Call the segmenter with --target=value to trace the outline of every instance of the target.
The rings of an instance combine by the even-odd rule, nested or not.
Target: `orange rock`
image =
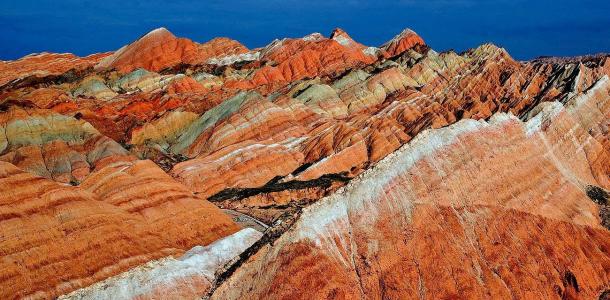
[[[2,128],[0,136],[0,160],[9,162],[23,169],[44,177],[51,178],[64,183],[81,180],[88,174],[88,170],[100,165],[107,158],[112,156],[119,160],[130,159],[126,150],[114,141],[102,135],[89,123],[70,117],[61,115],[49,110],[33,109],[24,110],[13,106],[9,111],[0,115],[0,128]]]
[[[415,32],[409,29],[404,29],[401,33],[397,35],[391,40],[382,45],[381,48],[384,52],[384,56],[389,57],[393,57],[401,54],[407,50],[412,48],[417,45],[426,45],[422,38],[418,36]]]
[[[123,73],[126,73],[138,68],[142,68],[156,72],[168,67],[175,65],[181,62],[184,55],[188,53],[196,52],[197,47],[195,43],[187,39],[181,39],[177,38],[170,32],[164,28],[159,28],[150,32],[131,44],[125,46],[98,63],[95,68],[99,70],[108,69],[115,69]]]
[[[207,63],[210,58],[221,57],[231,55],[240,54],[248,52],[248,49],[240,43],[234,40],[226,38],[215,38],[203,44],[199,44],[197,50],[196,55],[186,56],[184,59],[184,63],[191,64],[200,64]]]
[[[583,185],[607,185],[592,173],[589,150],[579,147],[588,138],[587,127],[596,125],[610,113],[607,76],[587,93],[575,99],[564,108],[560,103],[544,105],[544,109],[526,123],[506,114],[496,114],[489,122],[466,120],[445,128],[423,132],[407,145],[387,157],[332,195],[306,208],[296,224],[271,244],[264,246],[213,292],[211,299],[235,299],[246,296],[253,299],[386,297],[391,298],[497,298],[510,297],[529,298],[596,297],[605,289],[610,267],[610,256],[605,252],[610,234],[600,223],[597,205],[584,193]],[[576,144],[559,137],[559,133],[573,132]],[[607,152],[594,145],[591,150]],[[601,111],[590,110],[591,106],[601,107]]]
[[[302,172],[295,176],[294,180],[306,181],[319,178],[326,174],[338,174],[349,171],[351,169],[362,165],[368,161],[367,149],[364,142],[359,142],[342,150],[335,154],[330,155],[317,162]]]
[[[335,28],[332,32],[329,38],[336,41],[340,44],[346,47],[361,51],[366,48],[365,46],[355,41],[349,36],[347,32],[340,28]]]
[[[129,72],[138,68],[143,68],[147,70],[157,72],[169,67],[182,63],[191,64],[196,64],[205,63],[209,58],[221,55],[247,52],[246,48],[237,42],[224,38],[215,39],[201,45],[195,43],[190,40],[176,37],[165,28],[159,28],[150,32],[131,44],[125,46],[109,56],[105,58],[96,65],[96,69],[100,70],[109,69],[115,69],[123,73]]]
[[[362,51],[355,51],[350,47],[345,47],[334,40],[330,39],[315,40],[311,41],[303,39],[287,39],[280,41],[276,41],[261,51],[261,60],[273,62],[278,66],[267,66],[260,69],[253,75],[252,84],[255,86],[265,85],[271,90],[296,80],[318,76],[322,77],[326,76],[337,75],[348,69],[374,62],[376,59],[363,53]]]
[[[95,175],[93,185],[86,182],[80,187],[65,186],[27,173],[8,163],[0,162],[0,235],[4,236],[0,244],[3,258],[0,262],[3,276],[0,277],[0,297],[8,299],[25,297],[42,298],[52,298],[116,274],[149,260],[169,255],[179,254],[197,244],[204,245],[236,231],[238,226],[211,204],[193,197],[187,192],[150,162],[137,162],[131,165],[103,169]],[[124,180],[133,175],[129,181],[119,182],[111,180],[109,170],[122,175]],[[129,199],[128,195],[135,195],[143,197],[138,199]],[[206,222],[199,222],[203,216]]]
[[[262,234],[251,228],[246,228],[204,247],[198,245],[180,257],[170,257],[148,262],[144,265],[137,267],[117,276],[112,277],[88,287],[58,298],[61,299],[88,299],[116,297],[121,298],[153,299],[164,298],[189,299],[198,298],[208,290],[214,281],[214,272],[222,268],[224,264],[256,242]]]
[[[59,89],[53,88],[41,88],[33,91],[22,97],[28,100],[35,104],[39,108],[49,108],[56,107],[61,104],[65,105],[69,105],[72,101],[68,95],[63,91]]]
[[[18,60],[0,63],[0,87],[12,81],[25,78],[31,76],[42,77],[52,75],[60,75],[70,70],[83,70],[94,65],[99,61],[111,53],[104,53],[96,54],[85,57],[78,57],[72,54],[66,53],[62,54],[50,53],[40,53],[26,56]]]
[[[171,84],[168,85],[167,89],[167,93],[171,95],[178,94],[189,93],[200,92],[206,90],[203,86],[196,81],[190,77],[185,77],[178,79],[174,80]]]
[[[129,230],[125,244],[142,245],[141,251],[126,247],[128,255],[108,254],[130,260],[124,266],[105,256],[79,281],[55,289],[57,283],[82,277],[77,271],[49,273],[30,271],[50,283],[35,283],[46,298],[90,284],[144,262],[167,254],[177,255],[192,246],[209,243],[238,229],[203,198],[274,225],[261,242],[243,256],[253,255],[213,296],[221,298],[297,298],[305,296],[339,298],[404,298],[414,295],[430,298],[553,298],[595,298],[608,281],[604,226],[610,226],[605,193],[610,187],[610,110],[608,106],[610,63],[606,55],[564,59],[539,59],[528,62],[515,61],[505,50],[488,43],[460,54],[452,51],[437,53],[412,31],[406,30],[379,48],[361,45],[339,28],[327,38],[317,32],[301,38],[277,40],[266,47],[250,51],[237,42],[223,37],[201,44],[174,36],[165,29],[157,29],[116,52],[80,58],[65,54],[42,54],[0,64],[8,84],[0,84],[0,158],[7,170],[15,167],[43,177],[24,183],[16,195],[37,189],[37,184],[70,184],[87,199],[107,204],[121,216],[108,221]],[[82,297],[100,295],[143,286],[141,297],[200,296],[210,288],[218,265],[203,272],[184,273],[182,259],[166,258],[91,287]],[[89,260],[96,252],[85,250],[73,255],[53,248],[53,255]],[[152,272],[167,273],[166,266],[176,278],[160,284]],[[58,234],[48,239],[70,248],[70,240]],[[299,224],[283,233],[302,208],[305,212]],[[36,218],[38,211],[25,209],[18,218]],[[224,263],[247,246],[235,245]],[[351,187],[335,191],[351,179]],[[51,223],[39,222],[35,232]],[[122,234],[111,231],[110,239]]]

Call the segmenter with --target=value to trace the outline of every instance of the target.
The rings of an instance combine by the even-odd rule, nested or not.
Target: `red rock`
[[[360,50],[362,50],[366,48],[365,46],[355,41],[349,36],[347,32],[340,28],[335,28],[332,32],[329,38],[336,41],[340,44],[346,47],[355,49]]]
[[[495,115],[489,123],[465,120],[446,128],[421,133],[408,145],[397,151],[332,195],[308,207],[293,227],[272,244],[266,245],[213,292],[211,299],[232,299],[246,296],[252,299],[385,297],[478,298],[514,297],[528,298],[595,297],[604,291],[610,268],[610,256],[604,251],[610,234],[600,223],[597,206],[582,190],[583,184],[606,185],[596,179],[591,170],[588,150],[579,147],[584,139],[591,140],[586,127],[599,123],[609,113],[608,80],[604,78],[593,90],[568,104],[566,110],[559,104],[550,104],[525,124],[514,117],[503,114]],[[558,137],[573,130],[577,144]],[[602,111],[590,110],[590,105],[600,107]],[[549,127],[537,127],[546,122]]]
[[[150,32],[131,44],[125,46],[106,58],[96,65],[96,69],[100,70],[107,69],[115,69],[121,72],[126,73],[138,68],[143,68],[147,70],[157,72],[169,67],[182,63],[193,64],[198,64],[206,62],[208,58],[226,54],[244,53],[248,50],[237,42],[224,38],[215,39],[201,45],[184,38],[177,38],[165,28],[159,28]]]
[[[214,273],[235,256],[244,251],[261,237],[261,233],[251,228],[245,228],[240,231],[219,240],[205,247],[199,246],[193,248],[180,257],[170,257],[148,262],[148,263],[117,276],[109,278],[96,284],[61,297],[59,299],[121,297],[126,298],[149,299],[168,298],[191,299],[198,298],[208,290],[213,283]]]
[[[100,61],[104,54],[84,58],[45,54],[0,64],[7,81],[17,80],[0,88],[0,161],[6,162],[0,170],[22,169],[17,177],[40,175],[15,189],[18,195],[55,185],[60,196],[70,182],[81,196],[67,196],[63,201],[106,203],[120,216],[102,224],[114,229],[83,237],[79,227],[73,230],[80,244],[125,235],[126,246],[105,256],[81,274],[72,267],[63,272],[25,271],[18,275],[40,277],[31,290],[15,283],[16,288],[29,295],[38,290],[50,297],[98,282],[73,296],[118,298],[123,287],[143,287],[141,297],[195,297],[212,290],[214,298],[376,298],[407,298],[414,295],[430,298],[596,298],[608,280],[608,257],[604,250],[610,218],[606,192],[610,187],[610,118],[608,106],[610,63],[605,55],[566,59],[541,59],[528,62],[515,61],[506,51],[489,43],[460,54],[430,50],[419,36],[407,30],[379,48],[362,46],[339,28],[328,39],[317,32],[299,39],[276,40],[267,47],[250,51],[237,42],[222,38],[199,44],[158,29]],[[220,268],[220,264],[194,272],[175,257],[166,258],[106,280],[100,280],[161,256],[178,255],[193,246],[206,244],[238,230],[204,198],[223,208],[231,209],[273,224],[261,242],[243,254],[244,264]],[[71,264],[82,266],[84,260],[95,259],[95,251],[83,250],[77,255],[54,247],[51,255],[68,257]],[[71,248],[70,239],[55,234],[48,244]],[[247,247],[243,244],[233,244],[223,263]],[[17,213],[21,219],[39,218],[36,209]],[[28,196],[0,206],[0,212],[25,201]],[[56,289],[57,284],[83,275],[87,278]],[[35,233],[55,223],[32,222]],[[111,257],[127,257],[129,262],[119,266]],[[220,287],[213,283],[217,271]],[[160,281],[169,272],[172,280]]]
[[[201,92],[205,90],[203,86],[193,79],[189,77],[185,77],[178,79],[174,80],[171,84],[168,85],[167,89],[167,93],[171,95],[177,94],[192,93]]]
[[[257,71],[252,80],[254,86],[266,85],[271,90],[296,80],[318,76],[322,77],[327,76],[338,75],[348,69],[372,63],[376,59],[366,55],[361,51],[355,51],[350,47],[345,47],[334,40],[330,39],[326,39],[310,41],[302,39],[286,39],[281,41],[277,41],[261,51],[261,60],[275,62],[278,66],[266,66]]]
[[[100,62],[95,69],[115,69],[121,72],[126,73],[138,68],[143,68],[155,72],[174,65],[180,63],[184,54],[195,52],[197,47],[195,43],[187,39],[181,39],[177,38],[170,32],[164,28],[159,28],[150,32],[131,44],[125,46]]]
[[[69,53],[60,54],[52,53],[41,53],[26,56],[18,60],[0,63],[0,87],[12,81],[30,76],[42,77],[52,75],[59,75],[71,70],[83,70],[94,65],[99,61],[111,53],[104,53],[96,54],[85,57],[78,57]]]
[[[149,260],[169,255],[179,254],[197,244],[204,245],[236,231],[238,226],[211,204],[193,197],[151,162],[141,162],[102,169],[79,187],[65,186],[25,172],[8,163],[0,162],[0,234],[4,237],[0,243],[3,258],[0,262],[2,270],[0,296],[4,298],[32,297],[37,298],[52,298],[119,273]],[[112,181],[109,170],[122,177],[123,181]],[[137,194],[140,198],[129,198]],[[204,217],[206,222],[198,222]]]
[[[41,88],[33,91],[22,97],[32,102],[36,107],[41,108],[51,108],[61,104],[68,105],[68,103],[72,101],[68,95],[63,91],[59,89],[53,88]]]
[[[0,135],[0,160],[6,161],[32,173],[66,183],[73,181],[79,182],[87,175],[88,171],[104,164],[105,159],[112,156],[114,160],[132,160],[125,149],[114,141],[102,135],[87,122],[70,117],[61,115],[49,110],[33,109],[21,109],[13,106],[9,111],[0,115],[0,127],[3,131]]]
[[[251,100],[238,110],[236,114],[208,129],[189,147],[187,154],[196,155],[196,158],[176,165],[172,171],[172,175],[189,187],[207,197],[227,188],[240,188],[255,187],[263,185],[275,177],[288,175],[302,163],[303,156],[294,145],[298,144],[305,130],[294,118],[290,110],[283,110],[276,105],[266,100]],[[243,174],[250,174],[245,178]]]
[[[381,48],[384,52],[385,50],[384,56],[389,57],[393,57],[401,54],[407,50],[412,48],[417,45],[426,45],[422,38],[418,36],[415,32],[409,29],[404,29],[401,33],[397,35],[391,40],[382,45]]]
[[[210,58],[221,57],[231,55],[240,54],[248,52],[248,49],[240,43],[234,40],[227,38],[215,38],[207,42],[198,45],[196,55],[190,56],[186,56],[183,63],[192,64],[199,64],[206,63]]]
[[[360,142],[348,147],[317,162],[299,174],[294,179],[296,180],[305,181],[319,178],[326,174],[338,174],[352,169],[353,168],[360,167],[368,161],[367,149],[364,142]]]

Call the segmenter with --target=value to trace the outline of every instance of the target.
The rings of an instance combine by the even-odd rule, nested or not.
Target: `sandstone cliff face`
[[[178,37],[161,27],[116,51],[81,58],[68,54],[39,54],[0,64],[0,175],[0,263],[0,298],[50,298],[75,291],[67,297],[108,299],[121,298],[155,299],[163,295],[187,298],[308,298],[314,291],[317,298],[595,298],[610,284],[606,229],[610,227],[610,114],[610,63],[606,55],[518,62],[503,49],[489,43],[462,53],[433,51],[414,31],[406,29],[378,48],[362,45],[338,28],[327,37],[316,32],[301,38],[280,39],[252,51],[230,38],[217,38],[202,44]],[[240,225],[266,231],[240,230]]]

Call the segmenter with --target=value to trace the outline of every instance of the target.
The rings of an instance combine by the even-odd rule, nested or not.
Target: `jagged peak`
[[[334,29],[333,30],[331,33],[330,38],[334,38],[338,36],[349,36],[346,31],[341,28],[338,27]]]
[[[426,45],[423,39],[414,31],[408,28],[406,28],[387,42],[383,44],[380,48],[385,51],[385,55],[388,57],[393,57],[401,54],[417,45]]]
[[[285,38],[282,38],[284,39],[275,39],[270,43],[264,47],[260,51],[260,57],[262,58],[270,54],[279,48],[282,47],[284,43],[289,39]]]
[[[351,46],[356,43],[355,42],[349,35],[349,34],[342,29],[340,28],[335,28],[332,32],[330,36],[330,38],[336,41],[340,44],[344,46]]]
[[[470,56],[481,56],[500,55],[512,58],[507,51],[503,48],[496,45],[492,43],[488,42],[481,45],[475,48],[466,51],[465,55]]]
[[[421,39],[417,33],[413,30],[409,28],[404,28],[400,33],[396,35],[390,40],[382,45],[382,47],[386,47],[390,45],[390,44],[394,42],[398,42],[401,40],[410,36],[415,36]]]

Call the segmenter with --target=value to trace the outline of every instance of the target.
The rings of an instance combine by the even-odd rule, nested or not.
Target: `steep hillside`
[[[252,50],[226,37],[200,43],[176,36],[161,27],[115,51],[83,57],[66,54],[41,53],[0,64],[0,298],[74,298],[85,299],[228,298],[289,299],[311,298],[352,299],[456,298],[587,299],[610,295],[609,229],[610,225],[610,61],[606,55],[516,61],[503,49],[488,43],[462,53],[433,51],[417,33],[407,28],[379,47],[363,45],[338,27],[327,37],[319,33],[278,40]]]

